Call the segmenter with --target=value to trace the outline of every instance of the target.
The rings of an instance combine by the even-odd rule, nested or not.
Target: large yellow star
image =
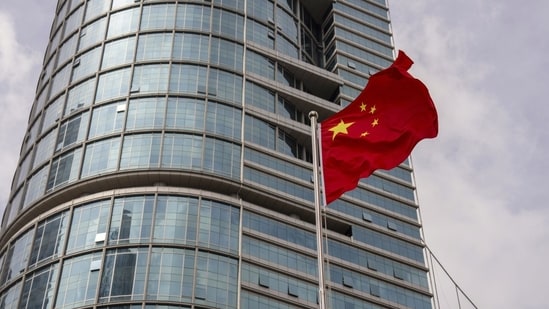
[[[361,112],[367,111],[366,110],[367,105],[362,102],[362,104],[360,106]]]
[[[346,123],[341,119],[339,123],[335,126],[329,129],[329,131],[333,132],[333,135],[332,140],[334,140],[336,136],[337,135],[341,133],[344,134],[348,134],[347,128],[354,124],[354,122]]]

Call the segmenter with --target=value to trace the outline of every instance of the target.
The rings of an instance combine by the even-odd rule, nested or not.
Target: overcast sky
[[[549,285],[549,210],[548,163],[546,151],[549,146],[548,120],[549,116],[549,37],[549,0],[532,0],[522,3],[509,0],[490,1],[466,0],[390,0],[390,7],[396,48],[404,50],[415,62],[411,72],[428,86],[438,109],[440,129],[439,138],[421,142],[414,151],[413,160],[427,244],[461,287],[479,308],[517,309],[549,309],[549,298],[546,294]],[[0,210],[6,203],[40,69],[56,0],[1,0],[0,9]],[[442,291],[439,298],[443,308],[458,308],[454,291]],[[459,299],[464,308],[470,308],[463,299]]]

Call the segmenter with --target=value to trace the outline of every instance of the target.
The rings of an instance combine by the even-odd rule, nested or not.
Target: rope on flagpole
[[[471,305],[476,309],[478,309],[478,308],[470,298],[451,276],[450,274],[442,264],[439,259],[438,259],[427,245],[428,244],[424,243],[425,247],[429,254],[431,258],[435,261],[445,274],[450,280],[454,286],[456,290],[458,304],[458,308],[461,308],[461,304],[459,298],[459,294],[463,295],[469,303]],[[433,270],[434,272],[434,266],[431,266]]]

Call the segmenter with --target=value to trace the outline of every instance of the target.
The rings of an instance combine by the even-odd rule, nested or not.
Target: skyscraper
[[[181,1],[129,0],[59,0],[41,73],[8,204],[2,219],[0,239],[0,308],[315,308],[318,301],[311,156],[308,111],[317,110],[321,120],[351,102],[367,82],[368,75],[391,64],[394,53],[386,0],[225,0]],[[390,171],[379,171],[327,208],[325,258],[327,303],[330,308],[431,308],[431,301],[410,161]]]

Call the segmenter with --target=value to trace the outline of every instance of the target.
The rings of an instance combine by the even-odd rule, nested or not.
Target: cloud
[[[0,152],[0,176],[2,180],[0,187],[0,208],[2,212],[7,202],[10,189],[11,180],[17,164],[21,142],[27,123],[29,111],[33,100],[37,73],[41,60],[41,52],[37,52],[23,45],[18,41],[13,20],[7,13],[0,11],[0,58],[0,67],[3,71],[0,75],[0,122],[1,126],[0,135],[3,151]]]
[[[544,14],[533,12],[524,16],[514,3],[506,1],[496,3],[466,1],[449,3],[429,0],[391,2],[396,46],[403,49],[417,62],[411,72],[427,84],[439,110],[440,134],[437,139],[420,143],[414,154],[414,165],[427,243],[461,286],[479,308],[547,308],[549,303],[545,298],[544,288],[548,285],[549,271],[544,262],[549,255],[549,228],[545,224],[549,219],[549,211],[545,206],[547,198],[546,188],[538,184],[545,180],[547,130],[540,126],[540,119],[547,116],[546,98],[540,85],[548,80],[539,65],[548,61],[541,54],[530,52],[548,44],[527,39],[532,35],[522,35],[529,32],[537,33]]]

